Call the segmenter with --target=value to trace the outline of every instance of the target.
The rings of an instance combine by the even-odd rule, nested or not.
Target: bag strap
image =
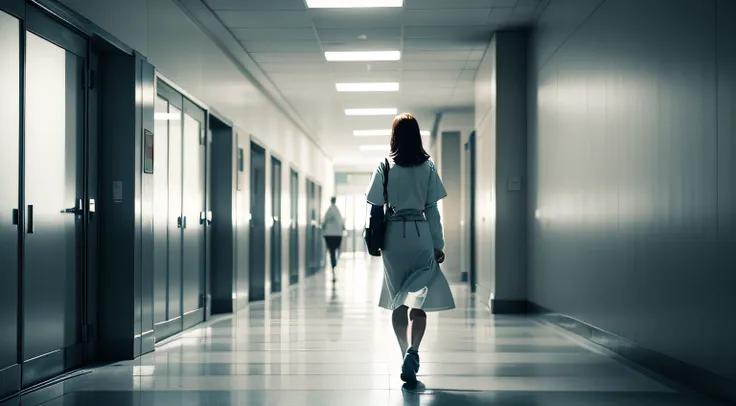
[[[384,162],[383,185],[383,190],[384,204],[388,204],[388,193],[387,189],[389,177],[390,167],[390,165],[387,158]]]

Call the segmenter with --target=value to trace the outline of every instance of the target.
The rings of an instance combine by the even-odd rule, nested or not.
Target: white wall
[[[736,105],[736,5],[733,1],[699,0],[618,0],[601,2],[579,1],[576,8],[567,1],[552,1],[531,44],[532,72],[529,124],[530,220],[530,253],[529,294],[532,301],[632,341],[647,348],[736,380],[736,330],[732,322],[736,301],[733,289],[736,285],[736,131],[733,118]],[[588,10],[578,21],[559,19],[561,10]]]

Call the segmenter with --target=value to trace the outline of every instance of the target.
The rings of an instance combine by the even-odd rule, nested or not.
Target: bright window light
[[[399,83],[395,82],[383,82],[379,83],[337,83],[336,88],[338,92],[392,92],[399,91]]]
[[[353,132],[354,136],[360,137],[381,136],[391,136],[391,129],[385,129],[383,130],[354,130]],[[430,131],[421,131],[421,136],[430,136]]]
[[[179,113],[155,113],[154,116],[154,120],[162,120],[179,121],[181,118]]]
[[[345,109],[345,114],[349,116],[366,116],[389,115],[396,115],[398,110],[397,108],[367,108],[365,109]]]
[[[306,0],[307,6],[310,8],[366,8],[389,7],[403,7],[403,0]]]
[[[325,52],[325,57],[327,61],[335,62],[376,61],[397,61],[401,59],[401,51],[356,51],[354,52]]]
[[[390,146],[388,145],[364,145],[360,146],[360,151],[388,151],[390,150]]]

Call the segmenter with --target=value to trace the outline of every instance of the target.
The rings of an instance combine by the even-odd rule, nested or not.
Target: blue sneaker
[[[411,384],[416,384],[417,380],[416,376],[419,369],[419,356],[417,351],[410,347],[407,351],[402,364],[402,368],[401,379],[405,382]]]

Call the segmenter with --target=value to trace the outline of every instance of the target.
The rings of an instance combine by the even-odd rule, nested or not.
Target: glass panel
[[[77,257],[77,227],[83,220],[72,211],[78,204],[77,199],[82,195],[80,177],[82,160],[78,159],[81,142],[83,111],[82,76],[84,60],[31,33],[27,33],[26,67],[25,156],[26,203],[33,206],[34,231],[27,236],[24,272],[24,320],[25,336],[24,357],[27,359],[76,344],[81,338]]]
[[[18,266],[18,231],[14,221],[14,209],[18,208],[19,147],[20,81],[20,25],[18,20],[0,11],[0,86],[0,122],[2,126],[0,132],[0,192],[0,271],[0,325],[3,329],[0,339],[0,370],[17,362],[18,275],[16,271]]]

